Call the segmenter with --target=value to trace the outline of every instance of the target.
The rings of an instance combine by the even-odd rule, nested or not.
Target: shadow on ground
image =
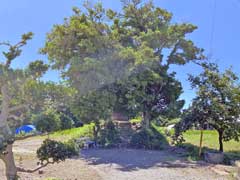
[[[185,157],[178,155],[174,152],[168,151],[166,150],[158,151],[140,150],[134,149],[92,149],[88,150],[81,150],[81,157],[91,165],[97,165],[104,164],[112,166],[117,166],[116,170],[117,169],[124,171],[132,171],[140,169],[147,169],[152,167],[175,168],[186,168],[207,165],[207,163],[201,162],[191,162],[187,161]]]
[[[161,139],[162,145],[164,148],[164,150],[158,151],[153,150],[133,149],[97,149],[81,150],[81,158],[85,160],[88,164],[93,165],[105,165],[114,166],[114,168],[123,171],[132,171],[142,169],[148,169],[153,167],[174,168],[188,168],[200,166],[206,166],[208,164],[200,161],[194,162],[187,161],[187,157],[189,154],[187,151],[181,148],[174,147],[170,147],[165,137],[154,128],[152,128],[152,132],[156,138]]]

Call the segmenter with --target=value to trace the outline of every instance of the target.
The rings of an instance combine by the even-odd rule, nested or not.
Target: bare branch
[[[21,167],[17,167],[17,169],[19,172],[32,173],[33,173],[45,167],[50,164],[55,164],[52,162],[48,162],[44,164],[39,167],[36,168],[31,170],[22,168]]]

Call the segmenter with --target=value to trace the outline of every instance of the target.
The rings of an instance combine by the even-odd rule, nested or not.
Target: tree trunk
[[[146,127],[146,129],[150,127],[150,115],[148,111],[144,111],[146,112],[143,112],[143,120],[142,124],[145,129]]]
[[[218,137],[219,141],[219,151],[222,152],[223,152],[223,131],[219,130],[218,129],[219,139]]]
[[[199,154],[199,158],[201,156],[202,152],[202,148],[203,134],[203,129],[201,129],[200,140]]]
[[[5,85],[1,87],[2,102],[1,105],[0,124],[0,135],[2,135],[3,136],[5,140],[10,140],[8,139],[12,137],[12,133],[10,129],[7,121],[9,114],[9,106],[11,97],[8,94],[8,89],[6,83]],[[12,148],[13,145],[12,144],[8,144],[5,150],[4,154],[1,155],[1,159],[4,161],[6,168],[6,176],[8,180],[15,180],[17,177],[17,170],[14,159]]]
[[[2,157],[3,160],[5,164],[6,170],[6,174],[7,180],[16,180],[17,178],[17,169],[16,167],[13,153],[12,148],[12,146],[14,145],[10,144],[8,145],[7,146],[6,151]]]
[[[99,134],[100,127],[99,123],[95,123],[95,125],[93,129],[94,139],[96,142],[98,138],[98,132]]]

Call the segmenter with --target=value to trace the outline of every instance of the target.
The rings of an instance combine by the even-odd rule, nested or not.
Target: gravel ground
[[[211,165],[201,162],[196,163],[187,161],[182,158],[170,153],[166,151],[150,151],[138,150],[124,149],[120,150],[116,149],[114,150],[94,150],[82,151],[82,158],[88,162],[89,166],[94,168],[104,180],[223,180],[230,179],[229,173],[230,171],[229,167],[217,165]]]
[[[127,149],[94,149],[90,150],[82,150],[80,158],[70,159],[58,164],[50,165],[47,168],[43,169],[43,174],[39,176],[38,172],[31,174],[23,173],[19,173],[20,180],[43,180],[50,177],[65,180],[225,180],[234,179],[229,176],[236,170],[232,167],[216,165],[212,165],[201,162],[190,162],[172,152],[164,151],[151,151]],[[27,168],[31,168],[35,167],[37,160],[35,156],[36,149],[40,146],[42,140],[32,138],[24,141],[19,141],[14,144],[14,150],[16,157],[16,163],[19,167],[21,165]],[[4,175],[4,167],[2,162],[0,162],[0,180],[5,180]],[[19,160],[21,156],[22,161]]]

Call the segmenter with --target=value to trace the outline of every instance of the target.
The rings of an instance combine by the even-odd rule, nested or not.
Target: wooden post
[[[199,158],[201,156],[202,152],[202,148],[203,134],[203,129],[201,129],[200,140],[199,154]]]

